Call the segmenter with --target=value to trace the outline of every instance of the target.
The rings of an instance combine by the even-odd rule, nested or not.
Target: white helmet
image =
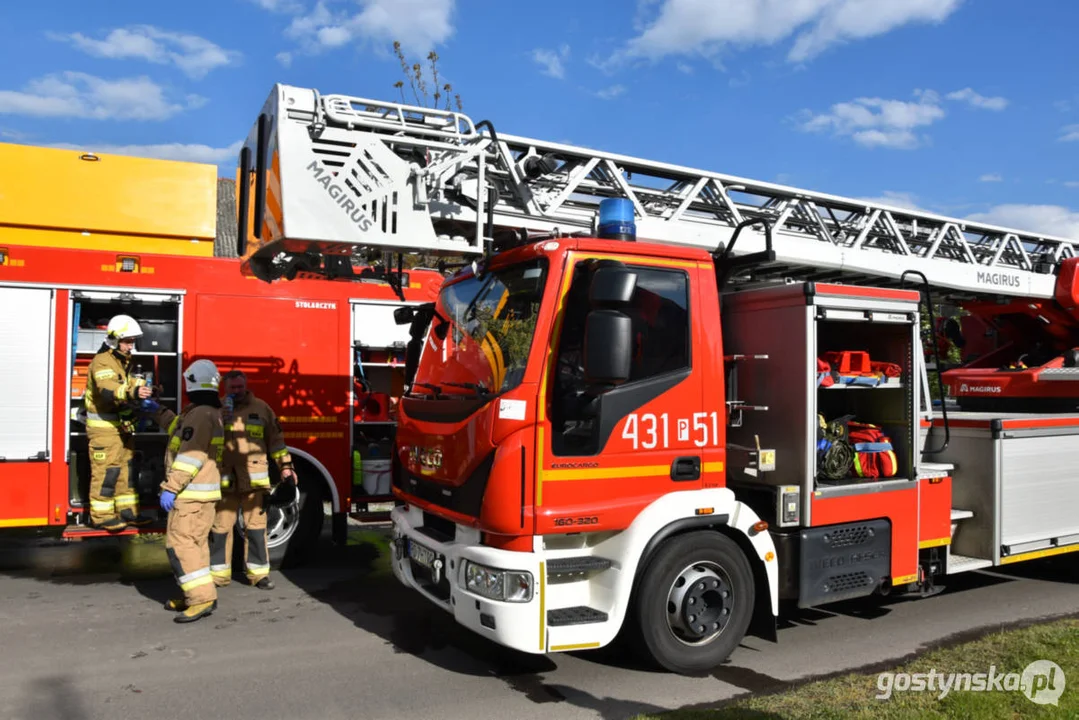
[[[216,366],[212,361],[205,359],[200,359],[191,364],[184,372],[185,388],[188,393],[195,391],[217,391],[220,383],[220,375]]]
[[[138,323],[131,317],[127,315],[117,315],[112,318],[107,325],[106,336],[106,343],[111,347],[115,348],[121,339],[134,339],[142,336],[143,333]]]

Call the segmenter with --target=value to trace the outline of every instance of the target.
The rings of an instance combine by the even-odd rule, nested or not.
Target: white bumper
[[[398,506],[391,513],[394,532],[392,567],[394,574],[400,582],[422,594],[435,604],[451,613],[459,624],[502,645],[524,652],[543,653],[547,651],[541,564],[542,558],[532,553],[505,551],[479,545],[479,533],[458,527],[458,541],[442,542],[419,530],[421,513],[415,508],[408,510]],[[490,599],[467,590],[465,578],[465,560],[495,569],[528,572],[532,578],[532,597],[526,602],[510,602]],[[414,573],[407,546],[412,541],[436,553],[441,562],[439,584],[433,584],[431,575],[422,569]]]

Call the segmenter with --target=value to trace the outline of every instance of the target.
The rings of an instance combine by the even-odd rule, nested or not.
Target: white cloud
[[[77,150],[99,154],[109,154],[193,162],[218,165],[234,163],[242,146],[243,140],[239,140],[226,147],[215,147],[203,144],[168,143],[140,145],[80,144],[55,143],[48,146],[55,148]]]
[[[882,147],[908,150],[917,148],[928,142],[928,136],[916,134],[916,130],[942,120],[946,115],[940,95],[932,90],[914,90],[915,102],[873,97],[861,97],[850,101],[833,104],[828,113],[817,113],[804,109],[799,113],[801,129],[808,132],[819,132],[831,129],[836,136],[850,137],[857,143],[866,147]],[[959,102],[967,102],[977,107],[1000,110],[1007,106],[1005,98],[986,98],[967,88],[946,94],[947,99]],[[1076,137],[1063,139],[1079,139],[1079,125],[1072,126]]]
[[[596,93],[596,96],[604,100],[611,100],[627,92],[625,86],[618,84],[601,90]]]
[[[878,205],[884,205],[901,209],[920,211],[927,211],[919,205],[914,194],[908,192],[892,191],[885,190],[880,196],[874,197],[863,197],[855,198],[866,202]]]
[[[291,66],[292,60],[292,54],[288,52],[279,52],[275,57],[279,63],[283,66],[287,68]]]
[[[1063,184],[1065,187],[1072,188],[1079,188],[1079,181],[1065,181]]]
[[[657,59],[670,55],[713,55],[728,46],[774,45],[795,36],[787,55],[789,62],[805,62],[834,45],[884,34],[905,25],[943,22],[958,9],[962,0],[730,0],[718,8],[714,0],[641,0],[638,9],[639,34],[613,57],[613,61],[629,58]],[[651,12],[654,5],[660,5],[658,12]]]
[[[208,100],[196,95],[188,95],[182,103],[167,99],[164,89],[145,76],[107,80],[86,73],[70,72],[45,76],[30,82],[23,91],[0,90],[0,114],[11,114],[41,117],[72,117],[101,120],[165,120],[185,110],[204,106]]]
[[[996,111],[1004,110],[1008,104],[1007,98],[999,97],[986,97],[981,95],[969,87],[948,94],[947,99],[967,102],[974,107]]]
[[[969,215],[967,219],[975,221],[1033,233],[1041,233],[1079,240],[1079,213],[1061,206],[1051,205],[1004,204],[992,207],[988,211]]]
[[[928,126],[944,117],[945,113],[939,102],[939,97],[934,91],[916,91],[917,100],[912,102],[865,97],[832,105],[830,112],[818,114],[803,112],[802,129],[808,132],[822,132],[830,129],[838,136],[850,136],[858,144],[868,147],[884,147],[896,149],[914,149],[924,142],[914,133],[917,128]]]
[[[979,177],[979,182],[1002,182],[1003,180],[1002,175],[995,173],[989,174],[984,174]]]
[[[305,51],[312,54],[345,45],[356,40],[369,40],[381,42],[400,41],[404,50],[424,54],[450,37],[454,31],[451,18],[456,0],[353,0],[352,4],[360,7],[359,12],[330,10],[326,0],[319,0],[308,14],[296,14],[286,32],[287,36],[297,41]]]
[[[1062,136],[1058,139],[1063,142],[1079,141],[1079,124],[1067,125],[1061,129]]]
[[[693,74],[694,70],[693,67],[685,63],[679,62],[676,66],[677,70],[685,74]]]
[[[174,64],[191,78],[200,79],[214,69],[237,61],[241,56],[239,52],[222,48],[213,42],[196,35],[166,31],[147,25],[140,25],[114,29],[102,40],[94,39],[77,32],[65,35],[49,33],[53,39],[70,43],[78,49],[92,56],[113,59],[139,59],[158,64]]]
[[[249,1],[265,10],[272,12],[293,13],[303,12],[303,5],[293,0],[249,0]]]
[[[543,74],[560,79],[565,78],[565,69],[563,61],[569,57],[570,51],[569,45],[563,44],[557,52],[552,50],[544,49],[537,49],[533,50],[532,55],[533,60],[544,68]]]

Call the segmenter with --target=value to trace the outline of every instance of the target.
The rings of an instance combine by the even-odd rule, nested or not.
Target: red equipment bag
[[[854,473],[860,478],[894,477],[897,471],[897,459],[890,438],[883,433],[878,426],[870,424],[851,421],[848,425],[848,438],[855,452],[853,467]]]
[[[832,369],[829,363],[818,357],[817,362],[817,385],[820,387],[829,387],[835,384],[839,378],[839,374]]]

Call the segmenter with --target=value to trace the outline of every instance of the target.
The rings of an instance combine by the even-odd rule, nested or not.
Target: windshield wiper
[[[466,383],[446,382],[445,384],[449,386],[458,387],[474,391],[477,395],[484,396],[488,396],[492,394],[482,383]]]
[[[433,395],[437,398],[442,396],[442,390],[440,386],[428,383],[416,382],[418,383],[413,383],[413,387],[421,387],[429,389],[433,391]]]

